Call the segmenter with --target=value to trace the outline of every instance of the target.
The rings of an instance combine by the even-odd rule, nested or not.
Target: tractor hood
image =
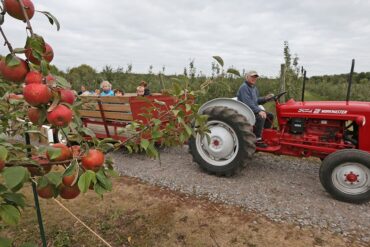
[[[297,102],[292,99],[283,104],[277,105],[277,112],[280,117],[288,117],[303,118],[307,117],[314,118],[337,119],[345,119],[358,121],[360,122],[368,120],[370,121],[370,103],[368,102],[348,101],[350,102],[342,101],[317,101],[301,102]]]

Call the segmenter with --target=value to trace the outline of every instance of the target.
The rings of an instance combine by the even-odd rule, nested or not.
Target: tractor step
[[[271,152],[275,152],[281,149],[281,145],[278,145],[274,146],[268,146],[263,148],[261,147],[256,147],[256,151]]]

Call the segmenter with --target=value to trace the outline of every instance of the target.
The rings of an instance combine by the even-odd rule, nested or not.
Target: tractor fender
[[[254,125],[256,120],[255,119],[255,115],[249,106],[248,106],[242,102],[239,101],[235,98],[216,98],[205,103],[199,108],[198,113],[201,114],[208,108],[211,107],[221,106],[229,108],[234,110],[245,117],[250,125]]]

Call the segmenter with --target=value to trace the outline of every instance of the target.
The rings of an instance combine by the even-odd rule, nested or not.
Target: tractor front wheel
[[[370,154],[361,150],[353,149],[346,149],[344,150],[336,151],[325,158],[320,168],[320,180],[324,188],[335,198],[341,201],[356,203],[362,203],[370,200]]]
[[[253,128],[247,121],[244,116],[240,115],[237,111],[226,107],[217,106],[208,108],[202,113],[209,116],[207,124],[210,131],[209,136],[202,136],[198,134],[196,137],[189,140],[189,148],[195,162],[197,162],[201,168],[210,173],[220,175],[230,176],[232,175],[243,166],[246,158],[250,158],[255,151],[255,143],[256,139],[253,133]]]

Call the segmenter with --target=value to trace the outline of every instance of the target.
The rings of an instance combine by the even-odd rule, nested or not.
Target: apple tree
[[[145,122],[132,122],[127,130],[134,134],[125,143],[109,139],[98,140],[92,131],[84,127],[78,113],[82,103],[71,89],[70,83],[62,77],[53,75],[51,71],[54,52],[51,44],[47,43],[43,37],[35,33],[30,21],[35,14],[40,13],[46,16],[50,23],[59,29],[60,25],[57,19],[49,12],[35,10],[32,0],[4,0],[1,7],[0,20],[0,32],[9,52],[0,57],[0,197],[0,222],[12,225],[17,224],[21,217],[22,210],[26,205],[25,196],[19,191],[25,184],[30,183],[37,186],[38,197],[45,198],[60,197],[64,199],[72,199],[90,190],[102,195],[113,187],[110,177],[117,175],[113,168],[111,160],[105,156],[107,152],[115,150],[124,146],[130,151],[145,151],[149,156],[160,157],[155,145],[159,141],[163,145],[170,146],[182,144],[194,133],[190,123],[195,123],[200,126],[205,123],[205,117],[196,115],[197,111],[193,93],[175,84],[173,93],[177,100],[176,105],[166,108],[164,102],[155,101],[144,115],[149,120]],[[5,16],[20,20],[19,24],[25,22],[27,33],[24,47],[13,47],[7,37],[4,22]],[[36,145],[31,145],[29,141],[29,134],[35,134],[42,135],[41,129],[44,124],[56,131],[62,131],[67,139],[67,144],[58,143],[50,146]],[[164,127],[163,121],[167,123]]]

